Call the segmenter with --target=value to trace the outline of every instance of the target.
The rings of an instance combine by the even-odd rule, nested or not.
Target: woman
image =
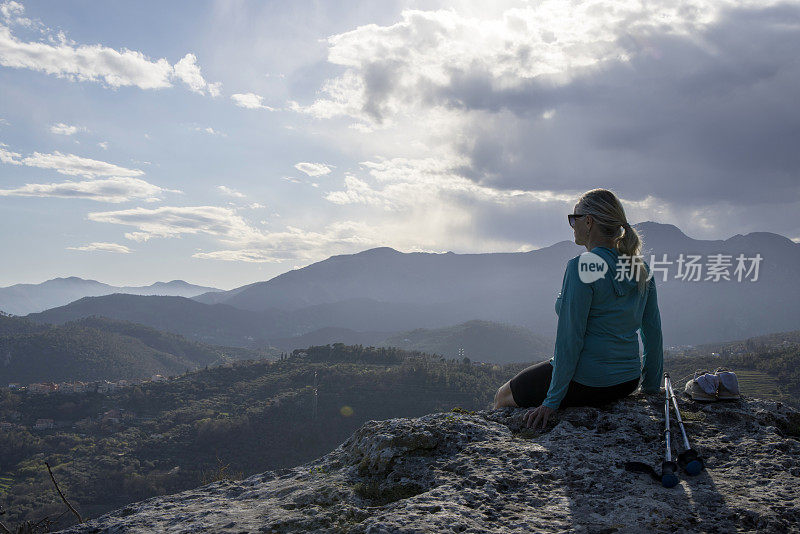
[[[524,369],[501,387],[495,396],[495,407],[538,407],[527,412],[523,418],[526,426],[536,428],[540,421],[542,430],[546,426],[549,416],[561,406],[597,406],[628,395],[636,390],[641,375],[642,392],[659,393],[663,372],[663,352],[661,324],[654,278],[650,276],[650,268],[640,257],[642,243],[637,233],[627,222],[623,207],[615,194],[607,189],[594,189],[581,196],[568,220],[574,231],[574,241],[597,256],[584,254],[571,259],[567,264],[556,306],[558,322],[554,356],[548,361],[541,362]],[[578,270],[593,258],[608,264],[604,274],[597,274],[592,282]],[[641,332],[643,347],[643,364],[640,368],[637,331]]]

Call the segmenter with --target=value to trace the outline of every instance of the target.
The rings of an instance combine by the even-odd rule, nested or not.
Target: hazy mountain
[[[133,287],[116,287],[92,280],[87,280],[75,277],[57,278],[38,284],[18,284],[7,287],[0,288],[0,310],[17,315],[24,315],[63,305],[87,296],[99,296],[117,293],[125,293],[139,295],[161,295],[191,297],[210,292],[220,291],[218,289],[194,285],[181,280],[174,280],[170,282],[157,282],[149,286]]]
[[[441,310],[438,324],[427,323],[429,313],[421,313],[417,319],[418,327],[430,328],[473,319],[491,320],[524,326],[541,335],[554,336],[556,321],[553,304],[560,287],[566,261],[586,250],[570,241],[562,241],[552,246],[524,253],[472,254],[402,253],[386,247],[367,250],[356,254],[335,256],[303,268],[287,272],[268,281],[248,285],[231,291],[195,297],[200,302],[220,302],[244,309],[262,310],[268,307],[292,310],[323,303],[330,307],[343,299],[363,298],[381,302],[384,307],[397,302],[423,311],[433,308]],[[671,261],[664,281],[662,273],[656,273],[665,344],[692,344],[794,329],[800,316],[800,291],[796,282],[800,273],[800,245],[778,234],[762,232],[734,236],[725,240],[698,240],[688,237],[676,226],[648,221],[634,225],[644,241],[643,254],[647,262],[658,268],[653,259]],[[677,280],[678,268],[676,261],[680,254],[701,256],[701,263],[709,262],[714,254],[729,255],[731,279],[716,282],[703,270],[700,281]],[[761,257],[757,281],[752,282],[753,274],[739,281],[733,276],[737,255],[753,258],[757,252]],[[342,316],[336,325],[359,330],[367,330],[357,319],[349,322]],[[392,324],[381,325],[371,321],[370,329],[390,329]]]
[[[41,322],[60,322],[94,314],[132,321],[183,334],[193,339],[227,345],[252,346],[310,333],[325,327],[365,332],[396,332],[421,328],[441,328],[473,320],[491,321],[525,327],[536,335],[554,338],[557,321],[554,304],[561,285],[566,262],[586,249],[566,240],[548,247],[523,253],[465,254],[402,253],[385,247],[353,254],[336,256],[263,282],[190,300],[173,297],[103,297],[85,300],[30,317]],[[800,311],[800,245],[782,236],[765,232],[737,235],[725,240],[694,240],[672,225],[645,222],[634,225],[644,239],[644,256],[656,274],[665,345],[697,344],[796,329]],[[725,254],[732,263],[729,280],[709,281],[704,267],[700,281],[676,280],[678,255],[700,255],[700,263],[708,263],[714,254]],[[737,281],[733,270],[739,253],[750,259],[757,253],[762,257],[755,283],[751,274]],[[664,256],[671,262],[664,281],[657,264]]]
[[[75,302],[39,313],[31,314],[26,317],[40,323],[61,324],[88,316],[100,316],[137,323],[161,330],[180,334],[197,341],[219,345],[246,346],[266,344],[265,330],[276,328],[276,323],[281,325],[286,322],[275,321],[268,312],[251,312],[224,305],[205,305],[183,297],[143,296],[123,294],[115,294],[99,297],[85,297]],[[284,316],[286,312],[271,314],[278,317]]]
[[[536,335],[526,328],[512,325],[486,321],[473,320],[456,325],[433,329],[421,328],[396,333],[386,332],[359,332],[351,329],[331,327],[322,328],[300,336],[270,339],[270,344],[283,350],[289,351],[302,347],[339,343],[381,347],[398,347],[404,349],[438,354],[447,358],[460,358],[465,356],[474,361],[497,363],[529,362],[547,359],[552,355],[554,339]],[[459,349],[463,349],[463,354],[459,354]]]
[[[399,347],[406,350],[417,350],[422,352],[439,354],[447,358],[466,357],[473,361],[492,363],[535,362],[551,358],[554,346],[554,339],[536,335],[526,328],[493,322],[475,320],[449,327],[437,329],[417,329],[401,333],[384,340],[378,345]],[[463,355],[459,353],[459,349],[463,349]]]
[[[82,319],[59,326],[36,325],[24,319],[1,316],[0,321],[0,384],[11,382],[28,383],[42,381],[57,381],[148,378],[155,374],[180,374],[187,370],[241,358],[254,359],[262,355],[249,351],[211,346],[189,341],[181,336],[136,324],[95,317]]]
[[[395,333],[392,332],[361,332],[346,328],[332,327],[325,327],[297,336],[278,338],[273,338],[269,340],[271,345],[285,351],[289,352],[297,348],[319,345],[324,345],[336,343],[342,343],[349,345],[377,346],[383,341]]]
[[[561,242],[549,247],[525,253],[463,254],[403,253],[387,247],[366,250],[355,254],[334,256],[303,268],[286,272],[268,281],[251,284],[234,290],[197,296],[195,300],[207,303],[223,303],[243,309],[258,311],[270,308],[290,310],[356,298],[411,304],[434,304],[447,303],[457,300],[484,300],[498,295],[518,291],[521,286],[514,284],[538,273],[546,277],[554,277],[560,287],[561,273],[554,272],[581,248],[569,242]],[[558,294],[558,286],[553,293],[552,284],[546,284],[547,293]]]
[[[394,332],[415,328],[422,324],[437,327],[446,326],[454,322],[469,320],[472,312],[466,309],[456,313],[444,305],[421,305],[402,303],[385,303],[367,299],[351,299],[335,303],[322,304],[292,311],[270,310],[256,312],[238,309],[224,304],[208,305],[180,297],[141,296],[121,294],[98,297],[87,297],[66,305],[26,316],[37,323],[61,324],[85,317],[100,316],[143,324],[157,329],[180,334],[194,340],[213,344],[246,347],[261,347],[273,345],[272,341],[304,335],[324,327],[355,330]]]

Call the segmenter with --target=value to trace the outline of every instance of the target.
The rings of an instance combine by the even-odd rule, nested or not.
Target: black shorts
[[[547,360],[533,365],[521,371],[510,380],[510,387],[515,403],[520,407],[535,407],[541,405],[545,399],[550,386],[553,367]],[[567,392],[559,407],[580,406],[599,406],[624,397],[635,391],[639,384],[639,377],[630,381],[615,385],[604,387],[593,387],[584,385],[574,381],[570,381]]]

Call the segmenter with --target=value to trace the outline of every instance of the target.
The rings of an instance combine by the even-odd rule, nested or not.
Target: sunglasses
[[[568,220],[569,224],[573,229],[575,226],[575,220],[580,217],[587,215],[588,214],[568,214]]]

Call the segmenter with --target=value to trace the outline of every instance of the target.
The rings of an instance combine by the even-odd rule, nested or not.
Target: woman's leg
[[[544,361],[536,364],[532,365],[521,371],[506,383],[509,394],[514,406],[521,407],[530,407],[539,406],[545,398],[549,387],[553,369],[549,361]]]
[[[507,406],[516,407],[535,407],[540,405],[545,399],[550,386],[553,367],[547,360],[533,365],[521,371],[499,389],[495,397],[495,409]],[[631,381],[608,387],[593,387],[584,385],[574,381],[570,382],[567,392],[559,407],[582,406],[600,406],[624,397],[634,392],[640,383],[638,378]]]
[[[495,396],[494,403],[494,409],[498,409],[504,407],[517,407],[517,405],[513,398],[512,393],[510,389],[510,380],[509,380],[499,388]]]
[[[612,386],[604,387],[595,387],[587,386],[571,380],[566,394],[560,405],[561,407],[588,406],[592,406],[597,407],[625,397],[635,391],[639,384],[639,378],[633,380]]]

